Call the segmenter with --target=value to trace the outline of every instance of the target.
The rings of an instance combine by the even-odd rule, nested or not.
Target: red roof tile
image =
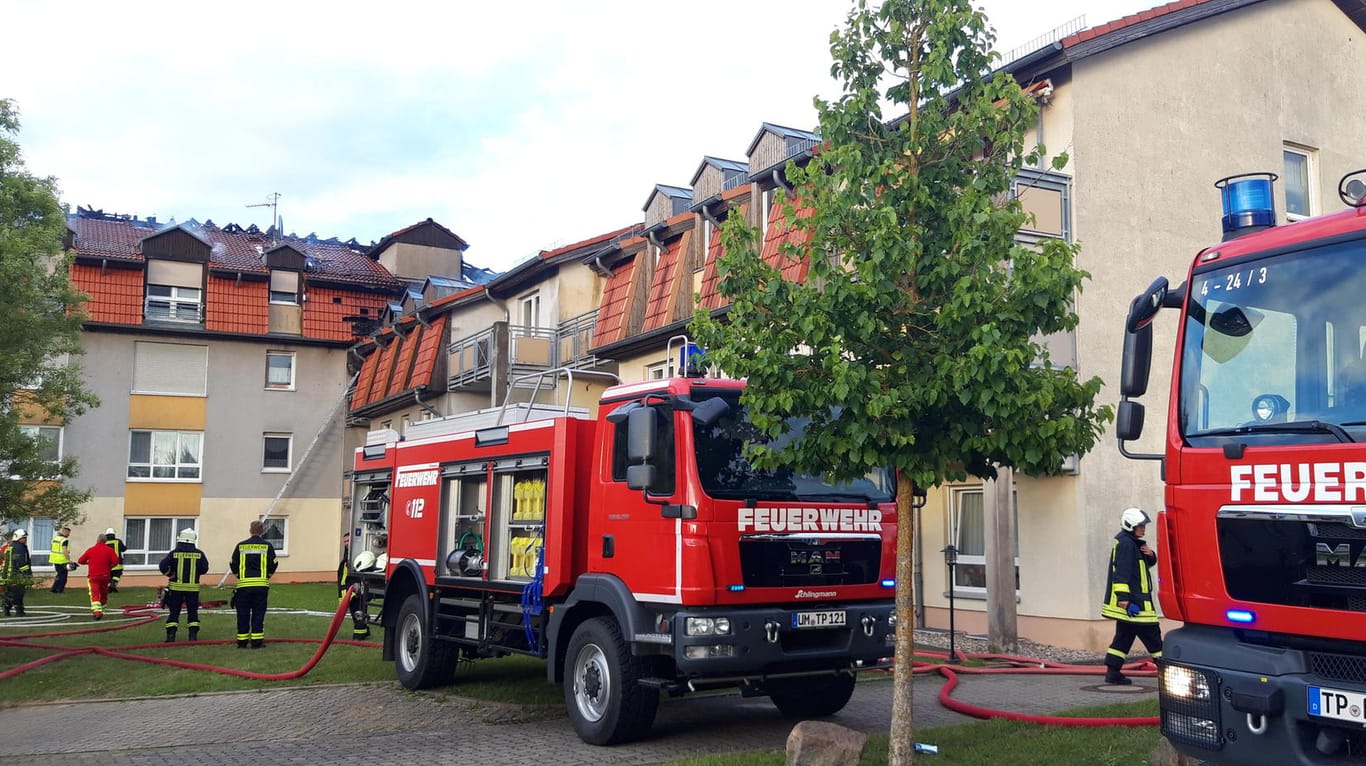
[[[404,319],[397,326],[405,328],[406,335],[400,333],[394,344],[396,348],[394,367],[385,392],[386,397],[394,396],[413,387],[410,380],[415,352],[419,344],[424,328],[413,319]]]
[[[429,328],[424,328],[414,360],[410,382],[410,387],[426,386],[445,390],[445,381],[434,380],[433,376],[438,367],[437,362],[443,350],[444,331],[449,315],[444,314],[431,321]]]
[[[771,265],[780,270],[783,279],[795,282],[804,281],[809,263],[805,257],[792,257],[783,253],[782,248],[785,243],[798,247],[798,252],[803,252],[803,247],[809,238],[809,234],[805,229],[789,225],[783,210],[783,198],[775,197],[769,220],[769,227],[763,243],[762,258]],[[813,208],[797,200],[796,217],[799,219],[810,218],[814,213]]]
[[[717,309],[726,305],[725,298],[719,293],[719,275],[717,267],[717,260],[724,254],[724,248],[721,243],[721,231],[719,227],[713,230],[711,240],[708,244],[706,253],[703,279],[699,296],[700,305],[708,309]],[[736,210],[732,211],[731,215],[747,216],[749,204],[746,200],[740,204]]]
[[[620,340],[625,337],[627,315],[629,315],[634,277],[636,270],[636,259],[632,259],[616,267],[604,286],[603,294],[599,309],[593,340],[594,347],[604,345]]]
[[[1096,26],[1090,27],[1063,38],[1059,43],[1065,48],[1111,33],[1124,28],[1182,10],[1204,4],[1211,0],[1179,0],[1142,11]]]
[[[303,313],[303,333],[306,337],[336,340],[350,340],[354,339],[353,326],[343,318],[363,315],[377,319],[387,302],[384,295],[313,285],[308,288]]]
[[[685,257],[690,245],[692,232],[689,228],[679,238],[668,244],[657,260],[655,272],[643,327],[646,331],[656,329],[672,323],[682,318],[679,314],[680,292],[682,273],[685,269]]]
[[[549,250],[544,250],[539,253],[539,257],[544,260],[581,248],[600,243],[604,243],[641,228],[642,224],[634,224],[578,242]]]
[[[371,343],[374,348],[373,352],[364,356],[351,401],[351,409],[354,410],[371,402],[370,391],[373,385],[378,366],[378,357],[383,348]]]
[[[269,284],[262,281],[243,281],[239,284],[236,280],[210,277],[205,298],[205,330],[253,334],[263,334],[269,332]]]
[[[143,272],[139,269],[117,268],[103,268],[99,266],[72,264],[69,272],[72,284],[90,298],[84,306],[90,321],[124,324],[139,324],[142,320],[143,292]]]

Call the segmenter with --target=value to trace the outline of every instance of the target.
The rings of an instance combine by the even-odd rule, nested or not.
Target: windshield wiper
[[[1213,436],[1232,436],[1254,434],[1294,433],[1327,433],[1333,435],[1339,442],[1354,443],[1354,439],[1338,424],[1316,420],[1294,421],[1280,423],[1271,423],[1255,424],[1198,433],[1190,436],[1206,437]]]

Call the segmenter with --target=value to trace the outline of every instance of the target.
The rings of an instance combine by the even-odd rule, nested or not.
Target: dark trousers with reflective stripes
[[[1123,620],[1115,620],[1116,626],[1114,638],[1105,657],[1105,665],[1112,671],[1120,670],[1136,637],[1140,640],[1151,656],[1155,658],[1161,656],[1163,643],[1159,623],[1140,623]]]
[[[69,572],[69,568],[67,563],[55,564],[55,575],[51,590],[52,593],[63,593],[66,586]]]
[[[250,640],[261,641],[264,637],[264,621],[267,607],[269,587],[239,587],[235,590],[235,603],[237,622],[237,631],[236,638],[238,642]]]
[[[166,626],[171,627],[178,625],[182,605],[186,612],[188,626],[195,629],[200,625],[198,612],[200,603],[200,593],[195,591],[187,591],[167,590],[165,594],[165,604],[168,610]]]

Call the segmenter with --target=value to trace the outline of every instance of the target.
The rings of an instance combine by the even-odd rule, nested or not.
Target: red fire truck
[[[1197,253],[1185,283],[1174,290],[1161,278],[1133,300],[1127,320],[1117,427],[1120,451],[1130,458],[1160,460],[1165,482],[1165,508],[1158,515],[1159,599],[1166,616],[1186,623],[1166,636],[1159,681],[1162,732],[1179,750],[1217,764],[1366,764],[1366,345],[1366,170],[1342,178],[1337,188],[1347,210],[1280,226],[1275,225],[1271,173],[1230,177],[1218,183],[1224,199],[1224,241]],[[1143,431],[1143,406],[1135,400],[1146,393],[1152,350],[1152,319],[1163,309],[1176,309],[1178,321],[1164,450],[1159,454],[1135,454],[1125,446]]]
[[[759,438],[740,399],[744,383],[722,379],[678,378],[606,388],[593,414],[566,406],[516,405],[412,426],[402,440],[391,432],[373,432],[354,457],[352,549],[360,598],[385,628],[383,658],[394,661],[400,683],[414,689],[449,683],[461,661],[518,654],[546,658],[548,681],[563,683],[568,713],[582,740],[606,745],[644,736],[652,725],[662,691],[677,695],[699,690],[737,687],[747,695],[768,695],[781,712],[794,718],[827,715],[842,709],[853,693],[856,670],[880,666],[894,647],[895,483],[889,471],[838,484],[791,470],[756,470],[745,456],[744,445]],[[802,423],[793,421],[785,438],[800,438]]]

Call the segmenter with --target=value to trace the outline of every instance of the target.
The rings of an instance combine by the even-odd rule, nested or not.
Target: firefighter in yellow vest
[[[168,611],[165,642],[175,642],[181,608],[186,610],[189,641],[197,641],[200,627],[198,611],[200,598],[200,579],[209,569],[207,558],[203,551],[196,547],[197,533],[193,528],[185,528],[179,533],[176,546],[159,562],[159,570],[170,579],[163,599]]]
[[[50,549],[49,562],[54,566],[55,576],[50,593],[57,594],[63,593],[66,586],[69,571],[71,567],[69,544],[70,530],[69,526],[63,526],[58,534],[54,535]]]
[[[107,528],[105,534],[106,544],[113,549],[118,559],[118,562],[113,569],[109,589],[110,593],[118,592],[118,584],[124,570],[122,560],[126,550],[126,543],[117,537],[116,531],[112,528]]]
[[[1152,590],[1152,581],[1149,568],[1157,563],[1156,555],[1142,538],[1150,519],[1142,509],[1132,507],[1124,510],[1121,517],[1121,530],[1114,539],[1108,572],[1105,603],[1102,608],[1102,615],[1116,621],[1114,638],[1105,656],[1105,683],[1120,685],[1133,683],[1120,672],[1135,638],[1139,638],[1154,660],[1162,656],[1162,637]]]

